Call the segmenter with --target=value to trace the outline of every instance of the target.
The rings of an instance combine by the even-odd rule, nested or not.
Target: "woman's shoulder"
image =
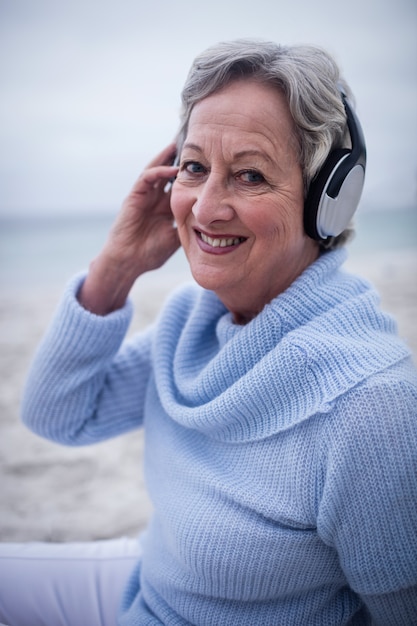
[[[336,400],[328,424],[328,431],[326,447],[339,455],[341,450],[352,459],[356,454],[368,460],[370,455],[375,456],[379,463],[385,463],[387,458],[398,453],[398,459],[405,459],[407,450],[417,463],[417,370],[411,358],[407,357],[389,366],[384,368],[365,379]]]

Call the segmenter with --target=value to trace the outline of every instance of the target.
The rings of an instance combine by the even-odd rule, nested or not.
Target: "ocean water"
[[[74,274],[87,268],[92,259],[97,255],[104,243],[115,216],[103,214],[99,215],[82,215],[51,217],[0,217],[0,288],[11,291],[22,289],[52,288],[63,287],[66,281]],[[165,265],[161,271],[165,276],[187,272],[188,268],[183,250],[179,250]]]
[[[87,267],[92,258],[98,253],[105,240],[114,216],[104,214],[91,216],[29,217],[0,217],[0,285],[3,291],[23,288],[54,287],[62,286],[71,275]],[[356,237],[350,245],[350,256],[356,258],[364,258],[368,255],[397,251],[399,253],[412,249],[417,251],[417,209],[402,210],[366,211],[359,211],[356,220]],[[180,274],[187,274],[187,265],[184,253],[180,249],[156,275],[167,277]]]

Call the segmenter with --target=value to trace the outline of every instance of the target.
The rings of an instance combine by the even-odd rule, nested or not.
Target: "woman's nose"
[[[234,218],[233,199],[230,188],[228,189],[227,183],[209,176],[203,184],[198,187],[195,200],[192,209],[192,213],[200,225],[210,224],[215,221],[229,221]]]

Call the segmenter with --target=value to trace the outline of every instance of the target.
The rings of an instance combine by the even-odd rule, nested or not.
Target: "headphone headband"
[[[351,149],[336,149],[331,151],[322,167],[311,183],[305,203],[304,214],[304,225],[306,233],[315,240],[324,240],[331,236],[337,236],[348,226],[358,206],[364,183],[366,164],[366,147],[363,132],[358,118],[347,98],[345,93],[341,89],[341,95],[347,118],[347,124],[351,140]]]

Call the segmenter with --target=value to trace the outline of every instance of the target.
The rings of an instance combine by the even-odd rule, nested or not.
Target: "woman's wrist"
[[[136,279],[140,273],[133,274],[130,266],[125,268],[123,264],[110,263],[103,255],[93,260],[90,266],[89,271],[77,297],[81,305],[87,310],[97,315],[106,315],[114,311],[123,307]]]

